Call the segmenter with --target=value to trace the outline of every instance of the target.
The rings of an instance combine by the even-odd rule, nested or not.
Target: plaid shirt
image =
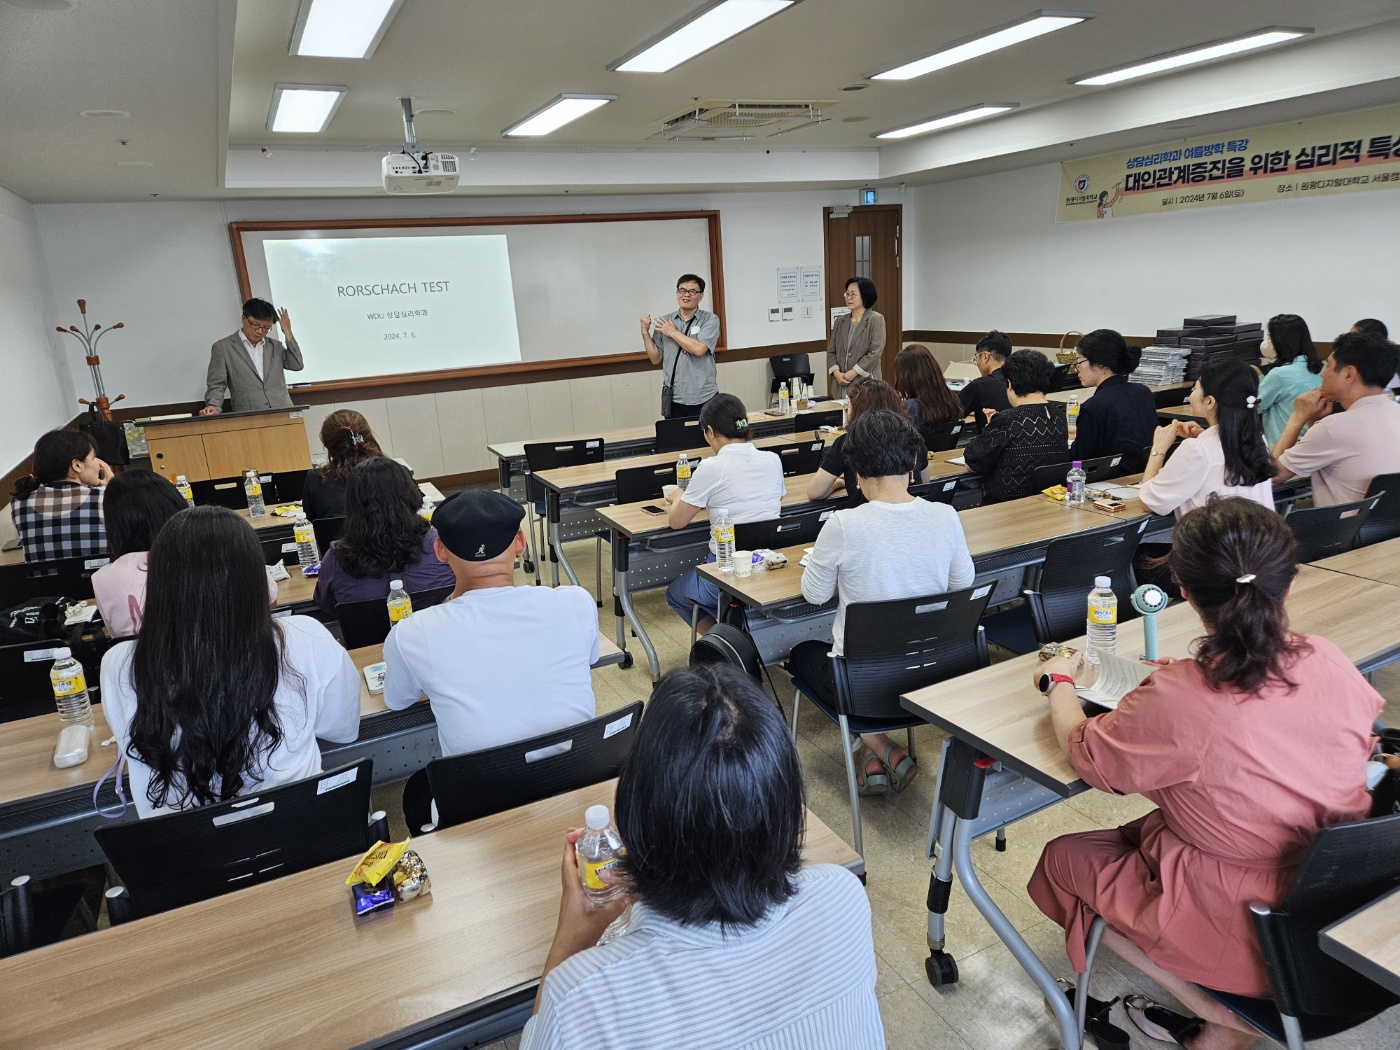
[[[107,553],[108,546],[102,516],[104,487],[94,488],[72,482],[59,482],[42,485],[27,497],[14,501],[11,507],[12,518],[20,537],[27,562],[42,561]]]

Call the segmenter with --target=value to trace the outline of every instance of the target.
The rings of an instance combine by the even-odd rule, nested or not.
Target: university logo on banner
[[[1107,219],[1184,209],[1400,187],[1400,105],[1321,118],[1068,162],[1062,162],[1056,222]]]

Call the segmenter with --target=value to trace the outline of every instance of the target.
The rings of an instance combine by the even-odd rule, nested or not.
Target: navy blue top
[[[1129,382],[1124,375],[1112,375],[1099,384],[1092,396],[1082,403],[1078,419],[1076,437],[1070,448],[1070,459],[1080,461],[1108,455],[1127,453],[1140,453],[1151,444],[1157,423],[1155,402],[1151,390],[1143,384]]]

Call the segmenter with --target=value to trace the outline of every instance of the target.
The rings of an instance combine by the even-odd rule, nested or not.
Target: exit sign
[[[864,205],[873,205],[877,203],[877,190],[873,189],[863,189],[861,192],[861,203]]]

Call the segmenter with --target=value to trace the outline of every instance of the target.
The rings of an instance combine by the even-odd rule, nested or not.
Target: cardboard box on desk
[[[1183,326],[1187,328],[1201,328],[1215,326],[1233,326],[1237,321],[1237,315],[1221,315],[1203,315],[1195,317],[1188,317],[1183,320]]]

